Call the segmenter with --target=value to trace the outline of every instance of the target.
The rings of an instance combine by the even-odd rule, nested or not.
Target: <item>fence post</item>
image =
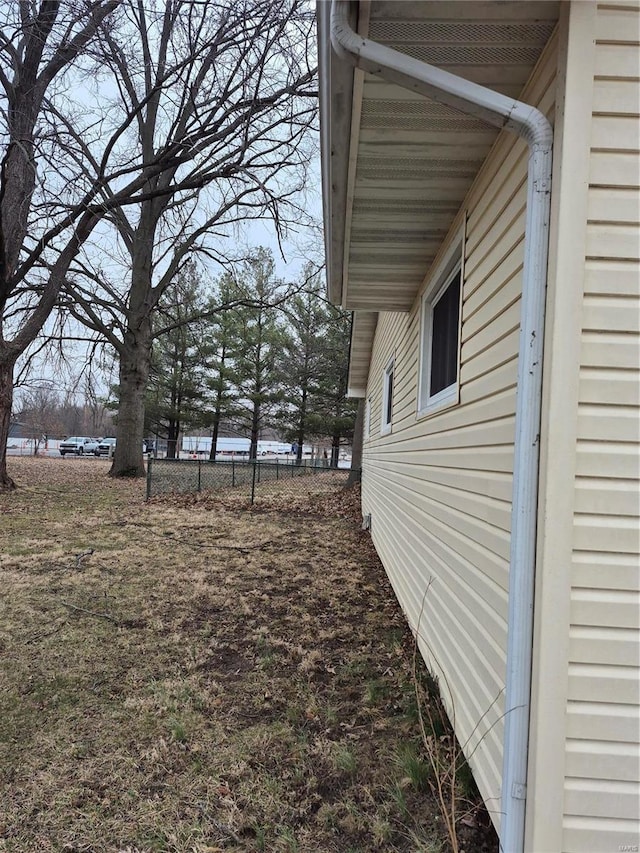
[[[280,479],[279,478],[279,461],[280,460],[276,459],[276,480]]]
[[[197,491],[201,493],[201,467],[202,463],[201,460],[198,460],[198,472]]]
[[[146,488],[146,500],[150,499],[151,493],[151,477],[152,463],[152,459],[149,455],[147,458],[147,465]]]
[[[256,469],[257,463],[254,459],[253,464],[252,480],[251,499],[251,505],[255,504],[254,503],[255,492],[256,478]]]
[[[233,456],[232,457],[232,488],[235,487],[235,460]]]

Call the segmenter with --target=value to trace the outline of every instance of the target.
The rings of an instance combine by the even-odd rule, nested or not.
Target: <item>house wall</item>
[[[626,4],[597,4],[595,19],[595,47],[588,183],[586,240],[581,325],[573,536],[572,549],[563,841],[563,853],[599,853],[604,850],[637,850],[640,842],[640,735],[638,666],[640,662],[639,526],[640,344],[640,3]]]
[[[420,297],[407,314],[380,313],[374,341],[367,392],[371,402],[370,433],[365,439],[363,462],[363,511],[372,515],[371,535],[412,628],[418,632],[421,652],[440,678],[441,689],[480,789],[495,822],[499,826],[503,723],[509,546],[517,359],[528,153],[525,144],[506,132],[499,138],[463,206],[464,213],[452,229],[450,241],[466,222],[461,343],[460,404],[425,418],[416,417],[419,368]],[[522,97],[538,106],[554,120],[557,43],[552,39]],[[380,435],[383,374],[391,356],[395,356],[395,386],[391,434]]]
[[[638,482],[640,422],[638,410],[640,238],[640,126],[638,119],[640,99],[639,4],[602,4],[578,2],[563,5],[560,29],[559,91],[564,93],[557,115],[554,149],[554,181],[545,351],[535,635],[526,849],[538,853],[598,853],[609,850],[637,850],[640,837],[638,817],[640,767],[638,666],[640,655],[638,573],[640,486]]]
[[[577,418],[581,348],[581,323],[586,249],[587,207],[593,79],[596,8],[594,3],[563,3],[559,24],[558,91],[560,95],[556,112],[543,383],[536,587],[528,778],[528,806],[526,816],[526,850],[538,853],[559,853],[563,848],[565,750],[567,715],[571,574],[576,465]]]

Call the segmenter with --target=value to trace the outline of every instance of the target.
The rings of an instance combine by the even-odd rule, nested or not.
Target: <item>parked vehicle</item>
[[[60,443],[59,448],[61,456],[72,454],[80,456],[86,454],[94,454],[101,440],[88,437],[69,437]]]
[[[116,442],[116,438],[112,437],[103,438],[97,446],[94,452],[96,457],[103,456],[107,456],[111,455],[113,449],[115,449]]]
[[[96,456],[107,456],[112,455],[114,449],[117,441],[115,437],[110,437],[106,438],[103,438],[97,446],[94,452]],[[153,453],[153,442],[147,439],[143,440],[143,453],[146,454]]]

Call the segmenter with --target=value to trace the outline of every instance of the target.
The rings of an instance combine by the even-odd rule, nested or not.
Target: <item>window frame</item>
[[[382,399],[381,422],[381,427],[380,432],[382,436],[388,434],[392,431],[393,415],[393,402],[395,379],[395,355],[389,359],[383,373],[383,388]],[[387,421],[387,412],[389,416]]]
[[[464,277],[463,235],[461,231],[457,238],[443,259],[421,299],[420,312],[421,317],[420,328],[420,358],[417,401],[417,417],[429,416],[459,403],[460,377],[460,361],[463,293]],[[456,376],[454,382],[431,396],[430,389],[433,348],[433,318],[434,308],[458,275],[460,276],[460,288],[458,312],[456,363]]]
[[[371,396],[369,396],[365,399],[364,416],[364,427],[363,432],[365,440],[371,437],[371,411],[372,407]]]

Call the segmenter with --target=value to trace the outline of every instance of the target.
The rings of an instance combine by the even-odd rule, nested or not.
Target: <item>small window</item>
[[[364,426],[363,431],[365,439],[366,438],[370,437],[371,429],[371,397],[368,397],[365,402],[364,415]]]
[[[391,431],[393,406],[394,376],[394,359],[392,358],[388,364],[384,372],[383,381],[382,419],[381,426],[381,431],[383,434]]]
[[[459,373],[459,344],[462,279],[461,263],[457,262],[424,297],[422,307],[422,344],[420,390],[418,410],[421,415],[458,401]]]

